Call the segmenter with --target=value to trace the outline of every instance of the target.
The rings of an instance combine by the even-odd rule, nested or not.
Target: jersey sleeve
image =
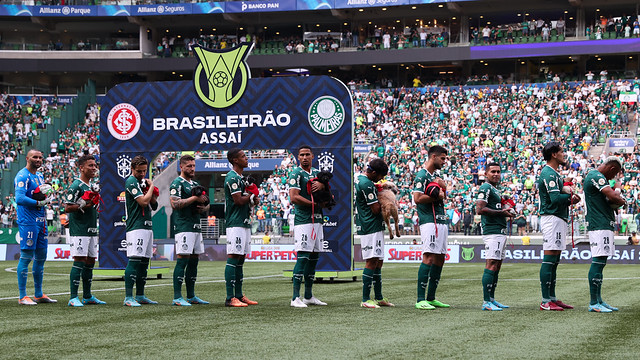
[[[600,192],[606,187],[610,187],[609,183],[604,176],[604,175],[598,172],[597,174],[593,174],[595,175],[590,179],[591,185],[595,188]]]
[[[131,177],[129,178],[128,178],[125,184],[125,190],[130,193],[133,197],[135,199],[143,195],[143,193],[139,183],[135,177]]]
[[[227,186],[228,186],[230,194],[232,195],[236,193],[238,193],[242,191],[241,182],[242,181],[241,177],[237,176],[230,178],[227,179],[226,187]]]
[[[423,175],[417,175],[415,179],[413,185],[413,192],[424,193],[425,191],[426,183],[426,177]]]
[[[82,196],[84,194],[79,191],[81,190],[77,181],[74,181],[69,188],[65,196],[65,203],[69,204],[73,204],[77,202],[78,198]]]
[[[14,181],[15,192],[15,196],[16,204],[22,206],[37,206],[37,201],[30,198],[27,194],[28,189],[30,180],[28,176],[25,176],[23,172],[19,172]]]
[[[481,201],[487,203],[490,195],[490,187],[483,184],[479,189],[475,200],[476,202]]]
[[[548,193],[555,192],[560,192],[561,186],[561,184],[558,184],[558,180],[553,177],[543,177],[542,181]]]
[[[377,203],[378,201],[377,190],[373,184],[368,184],[365,186],[361,187],[361,191],[365,197],[367,205],[371,205]]]
[[[170,197],[175,198],[182,199],[183,187],[181,186],[181,182],[176,179],[171,183],[170,188]]]
[[[290,173],[288,181],[290,189],[291,188],[300,190],[301,188],[300,181],[301,183],[301,176],[300,171],[296,170],[295,170]]]

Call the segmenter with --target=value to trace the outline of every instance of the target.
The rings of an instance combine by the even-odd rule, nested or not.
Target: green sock
[[[602,284],[603,278],[603,270],[606,264],[607,257],[593,257],[591,266],[589,272],[590,299],[590,305],[594,305],[602,302],[601,293]]]
[[[235,296],[235,281],[236,267],[238,262],[238,258],[227,258],[227,261],[225,269],[225,277],[227,300],[229,300]]]
[[[94,264],[90,264],[90,265],[85,263],[83,269],[82,273],[83,293],[83,297],[84,299],[88,299],[92,297],[91,292],[92,281],[93,275]]]
[[[177,258],[177,259],[173,274],[173,278],[174,300],[182,297],[181,290],[185,275],[185,269],[189,260],[188,258]]]
[[[238,264],[236,265],[235,272],[235,297],[239,299],[243,297],[242,284],[243,286],[243,265],[245,260],[244,258],[240,258],[239,260],[238,258]]]
[[[495,293],[497,285],[499,272],[500,271],[496,272],[495,271],[493,278],[493,285],[490,292],[490,298],[492,302],[495,298]]]
[[[554,263],[555,256],[551,255],[544,255],[540,270],[540,279],[542,295],[542,302],[550,302],[550,290],[552,279],[552,271]]]
[[[78,297],[78,291],[80,283],[80,280],[83,269],[84,263],[79,261],[74,261],[70,273],[70,299]]]
[[[482,278],[483,294],[483,299],[486,303],[487,302],[491,301],[492,294],[492,290],[494,283],[495,271],[490,270],[485,268],[484,271]]]
[[[381,272],[381,268],[377,268],[374,270],[373,277],[373,285],[375,297],[376,300],[383,300],[382,289]]]
[[[133,297],[133,287],[136,282],[137,276],[137,270],[139,266],[140,262],[140,258],[129,258],[127,266],[125,270],[125,289],[126,297]]]
[[[365,268],[363,271],[362,280],[363,284],[362,293],[362,301],[365,302],[369,300],[370,300],[370,292],[372,285],[374,273],[374,269]]]
[[[149,258],[141,258],[138,266],[138,270],[137,274],[138,274],[136,281],[136,296],[144,296],[144,294],[149,264]]]
[[[549,297],[551,301],[553,301],[557,300],[555,293],[556,283],[557,274],[557,270],[559,263],[560,259],[560,255],[555,255],[554,259],[554,263],[552,268],[551,279],[551,284],[549,290]]]
[[[197,277],[199,259],[200,258],[196,257],[189,258],[185,273],[185,283],[187,298],[191,298],[195,297],[195,285]]]
[[[313,285],[315,278],[315,271],[319,256],[319,253],[311,252],[309,258],[309,260],[306,265],[303,273],[304,275],[304,283],[305,291],[304,298],[309,299],[313,297],[312,290]]]
[[[293,296],[292,300],[295,300],[295,298],[300,297],[300,288],[302,283],[304,270],[309,260],[310,252],[298,251],[297,254],[297,260],[293,272]]]
[[[435,300],[435,295],[438,284],[441,276],[442,266],[432,265],[429,274],[428,287],[427,292],[427,296],[426,300],[430,301]]]
[[[417,303],[418,302],[425,300],[425,294],[428,283],[429,273],[431,269],[431,265],[428,265],[424,263],[421,263],[418,273],[417,299]]]

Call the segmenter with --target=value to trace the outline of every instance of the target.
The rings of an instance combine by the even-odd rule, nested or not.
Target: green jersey
[[[69,234],[72,236],[98,236],[97,217],[97,213],[96,208],[94,206],[74,212],[68,214],[69,218]],[[79,199],[84,195],[85,191],[90,191],[90,185],[85,183],[79,179],[75,179],[67,191],[65,199],[67,204],[76,204]]]
[[[420,225],[427,223],[434,223],[434,212],[438,224],[446,224],[448,223],[444,208],[444,204],[441,200],[436,202],[425,204],[417,204],[417,207]],[[429,173],[426,169],[421,169],[416,175],[413,192],[424,193],[428,184],[434,181],[437,177],[433,174]]]
[[[355,178],[355,198],[357,211],[356,222],[358,235],[364,235],[376,233],[384,230],[384,221],[381,212],[375,215],[369,206],[378,202],[377,190],[373,182],[364,175],[361,174]]]
[[[227,228],[234,227],[238,227],[251,228],[251,212],[249,203],[242,205],[237,205],[234,203],[232,195],[238,193],[243,194],[247,185],[243,177],[233,170],[230,170],[225,177],[224,189],[225,193],[225,214],[226,226]]]
[[[547,164],[541,171],[540,175],[537,180],[540,202],[540,215],[551,215],[556,216],[566,221],[568,218],[568,210],[570,203],[570,195],[568,194],[561,193],[561,191],[564,181],[558,172],[549,166]]]
[[[588,231],[597,230],[615,230],[615,215],[614,211],[610,206],[605,196],[602,192],[603,189],[610,186],[604,175],[595,169],[591,169],[586,176],[584,180],[584,191],[586,207],[586,219],[588,223],[587,228]]]
[[[152,229],[152,220],[151,215],[152,209],[150,205],[148,205],[144,208],[137,203],[136,199],[144,194],[138,181],[134,176],[129,176],[125,183],[126,220],[126,232],[141,229]]]
[[[318,169],[311,168],[309,173],[300,167],[295,167],[289,175],[289,187],[293,189],[298,189],[301,196],[311,201],[311,196],[307,190],[307,184],[309,180],[315,177],[319,171]],[[300,225],[312,223],[312,206],[307,206],[295,204],[294,215],[295,213],[294,225]],[[322,209],[315,205],[314,210],[314,223],[322,223]]]
[[[501,202],[502,198],[501,191],[488,182],[485,182],[480,186],[476,201],[481,201],[486,202],[486,207],[491,210],[495,210],[499,211],[502,210],[502,206]],[[501,234],[506,235],[507,223],[506,218],[501,215],[483,215],[481,217],[482,234],[485,235]]]
[[[201,216],[197,209],[198,204],[194,202],[190,205],[181,209],[176,209],[172,210],[176,213],[174,224],[174,229],[175,233],[188,232],[201,232],[200,220]],[[193,180],[189,181],[179,176],[170,184],[170,195],[172,198],[183,199],[187,199],[191,197],[192,188],[200,184]]]

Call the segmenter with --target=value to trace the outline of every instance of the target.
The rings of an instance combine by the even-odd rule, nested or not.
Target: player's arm
[[[314,204],[311,200],[307,199],[301,195],[300,194],[300,189],[296,188],[290,188],[289,192],[290,198],[290,202],[293,204],[300,206],[306,206],[310,207]]]
[[[580,200],[579,196],[575,195],[571,198],[570,194],[566,194],[561,192],[556,183],[556,187],[550,187],[547,183],[547,191],[549,195],[551,203],[556,206],[560,207],[565,206],[565,207],[579,202]]]
[[[203,205],[197,205],[196,208],[198,212],[202,214],[203,213],[208,213],[210,208],[210,204],[205,205],[207,206]]]
[[[195,195],[188,198],[184,199],[183,199],[177,196],[171,196],[170,198],[171,208],[177,210],[182,209],[189,206],[195,202],[199,200],[200,197]]]
[[[486,201],[482,200],[477,200],[475,204],[476,204],[476,214],[480,215],[489,216],[510,216],[509,212],[505,210],[494,210],[487,207],[488,203]]]
[[[622,206],[626,204],[626,202],[622,197],[620,192],[616,191],[609,186],[605,186],[600,190],[602,194],[606,196],[609,202],[613,204]]]
[[[373,187],[369,188],[367,188],[362,190],[365,199],[367,199],[367,204],[372,212],[375,216],[381,212],[381,206],[378,200],[378,198],[376,192],[375,192]]]
[[[229,187],[234,204],[238,206],[242,206],[251,203],[251,194],[246,194],[246,195],[242,193],[241,188],[240,179],[237,179],[237,182],[227,183],[224,185]],[[236,184],[235,189],[232,184]]]
[[[27,178],[20,177],[15,179],[15,200],[17,205],[24,206],[39,206],[37,201],[28,197],[26,194],[27,192]],[[23,186],[18,186],[21,185]]]
[[[444,200],[445,196],[445,192],[444,191],[440,191],[437,198],[434,198],[428,195],[423,192],[418,191],[414,191],[413,194],[413,198],[415,203],[418,204],[428,204],[442,200]]]
[[[147,186],[148,190],[146,193],[135,198],[136,202],[142,207],[145,207],[151,204],[152,204],[152,200],[154,200],[156,208],[157,208],[157,202],[153,197],[153,183],[150,179],[146,179],[143,181],[147,181]]]

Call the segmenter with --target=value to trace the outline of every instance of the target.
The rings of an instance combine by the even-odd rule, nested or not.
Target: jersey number
[[[610,240],[609,237],[604,237],[604,239],[603,243],[606,245],[610,244]]]
[[[143,239],[137,239],[137,246],[139,246],[143,245]]]

